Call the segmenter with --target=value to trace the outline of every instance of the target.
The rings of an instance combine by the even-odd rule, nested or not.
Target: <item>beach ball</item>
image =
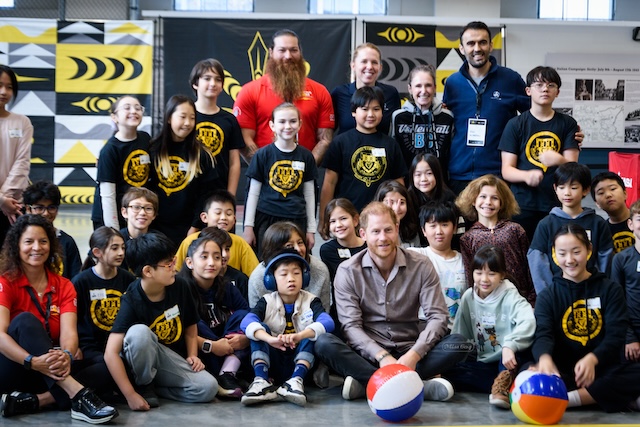
[[[423,383],[418,373],[403,365],[397,364],[390,364],[379,369],[370,377],[366,390],[366,394],[369,406],[373,413],[387,421],[398,422],[411,418],[419,411],[423,402]]]
[[[545,425],[558,423],[562,418],[568,404],[568,396],[566,387],[561,378],[555,375],[544,374],[528,370],[520,373],[516,378],[512,386],[510,394],[511,408],[515,416],[521,421],[532,424]]]

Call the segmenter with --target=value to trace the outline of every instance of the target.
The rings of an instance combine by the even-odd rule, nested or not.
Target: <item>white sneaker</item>
[[[241,397],[241,403],[245,405],[250,405],[263,402],[271,401],[277,399],[278,397],[275,386],[270,382],[260,377],[256,377],[245,394]]]
[[[277,390],[277,394],[289,402],[293,403],[300,406],[305,406],[307,402],[306,396],[304,391],[304,387],[302,377],[296,376],[291,378],[281,385]]]
[[[364,386],[354,378],[350,376],[347,376],[344,381],[342,392],[342,398],[346,400],[352,400],[362,398],[366,395],[366,390]]]
[[[445,379],[441,378],[432,378],[432,379],[423,381],[424,387],[424,400],[437,401],[446,401],[450,399],[454,395],[454,391],[453,387],[450,382]]]

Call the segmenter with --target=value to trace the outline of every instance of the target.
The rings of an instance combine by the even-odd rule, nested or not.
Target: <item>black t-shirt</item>
[[[383,133],[363,134],[356,129],[352,129],[335,137],[326,152],[323,163],[324,167],[336,172],[339,176],[335,192],[334,198],[344,197],[350,200],[359,212],[372,200],[380,184],[386,180],[402,178],[408,173],[400,148],[394,139]]]
[[[225,280],[228,280],[232,285],[236,287],[245,300],[248,301],[248,284],[249,280],[248,276],[241,271],[228,265],[224,276]]]
[[[362,246],[351,248],[347,248],[340,245],[336,239],[331,239],[322,245],[320,249],[320,257],[329,270],[330,274],[331,282],[333,282],[339,264],[354,255],[367,248],[366,241]]]
[[[70,235],[61,230],[57,229],[57,235],[62,252],[62,263],[63,261],[61,275],[69,280],[79,273],[82,265],[82,262],[76,242]]]
[[[149,188],[157,194],[159,199],[159,207],[157,217],[150,226],[160,231],[169,237],[177,247],[186,236],[189,228],[195,222],[200,223],[199,217],[207,198],[214,190],[227,187],[221,184],[216,168],[212,164],[211,159],[203,147],[200,151],[200,166],[202,173],[195,176],[192,180],[188,182],[188,174],[189,164],[188,160],[189,148],[186,142],[179,143],[174,142],[169,145],[169,158],[174,173],[168,179],[162,176],[160,169],[155,167],[155,160],[158,152],[152,147],[151,152],[151,159],[154,165],[149,178]]]
[[[218,171],[219,178],[225,189],[227,188],[229,171],[229,151],[235,149],[243,149],[245,145],[238,122],[234,115],[222,109],[217,114],[207,114],[196,112],[196,134],[203,145],[211,151],[215,160],[215,166]]]
[[[99,186],[101,182],[115,183],[117,210],[121,226],[125,225],[124,220],[120,215],[121,199],[130,187],[141,187],[145,185],[149,177],[150,165],[149,147],[150,137],[148,133],[138,130],[136,139],[125,142],[118,140],[114,134],[100,151],[97,168],[97,183],[94,195],[94,203],[92,211],[92,221],[103,222],[102,209]]]
[[[518,155],[516,166],[519,170],[531,170],[538,169],[543,171],[544,175],[542,182],[536,187],[530,187],[524,183],[511,183],[511,189],[521,209],[545,212],[549,212],[553,207],[560,205],[553,189],[553,175],[557,167],[546,168],[539,160],[540,152],[551,150],[561,153],[568,149],[579,148],[578,144],[574,137],[577,130],[577,123],[573,118],[565,114],[557,113],[549,121],[541,122],[532,115],[529,110],[522,114],[509,120],[502,135],[499,146],[500,150]]]
[[[258,150],[252,159],[246,173],[247,177],[262,183],[257,210],[266,214],[279,217],[292,218],[306,217],[306,203],[304,198],[303,183],[316,180],[317,174],[317,169],[315,160],[311,152],[302,146],[297,146],[292,152],[283,152],[273,143]]]
[[[90,268],[81,272],[72,279],[77,293],[77,313],[78,319],[77,323],[79,343],[80,348],[84,351],[91,350],[104,352],[107,338],[120,307],[120,298],[134,280],[135,276],[122,268],[118,268],[116,277],[106,280],[100,277]]]
[[[628,226],[627,221],[623,221],[615,224],[610,223],[612,222],[607,221],[612,234],[613,242],[614,254],[620,252],[625,249],[634,245],[635,243],[635,237],[633,233]]]
[[[145,324],[158,336],[158,341],[185,357],[187,356],[184,332],[186,328],[197,323],[199,318],[193,297],[186,283],[180,278],[176,276],[175,283],[165,288],[165,297],[162,301],[156,302],[150,301],[142,288],[140,278],[133,282],[121,298],[120,309],[111,330],[114,333],[126,333],[133,324]]]

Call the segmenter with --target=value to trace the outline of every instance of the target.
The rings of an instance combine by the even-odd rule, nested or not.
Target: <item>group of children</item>
[[[607,410],[625,409],[640,393],[633,385],[618,388],[613,398],[604,391],[622,375],[636,375],[640,358],[640,313],[637,308],[640,264],[640,201],[627,208],[624,183],[615,173],[601,173],[592,181],[588,167],[577,163],[576,122],[550,108],[562,84],[555,70],[539,66],[526,76],[533,109],[510,122],[501,143],[504,179],[489,174],[475,180],[457,197],[446,186],[447,139],[431,125],[422,130],[438,150],[421,150],[409,159],[400,142],[417,136],[397,129],[393,138],[376,130],[382,119],[383,94],[376,86],[357,89],[350,103],[356,127],[335,137],[323,161],[326,171],[320,197],[320,215],[316,222],[317,165],[309,150],[296,143],[301,117],[294,104],[282,104],[273,111],[270,123],[275,142],[257,152],[249,166],[243,237],[236,235],[236,192],[239,179],[239,151],[243,145],[237,121],[215,104],[225,77],[220,63],[209,59],[195,65],[190,81],[199,100],[174,95],[167,105],[160,134],[153,138],[138,130],[144,109],[135,97],[126,96],[113,103],[112,118],[119,128],[100,153],[90,252],[80,272],[80,255],[71,237],[58,230],[63,249],[62,275],[73,280],[78,296],[78,331],[82,358],[108,370],[107,381],[95,386],[105,390],[119,390],[132,410],[146,410],[159,404],[157,396],[187,402],[207,402],[218,396],[239,398],[245,406],[281,398],[299,405],[306,404],[304,381],[314,362],[313,343],[321,333],[340,333],[331,286],[338,264],[367,247],[358,233],[358,213],[370,200],[382,201],[395,211],[400,232],[398,244],[426,255],[438,273],[450,317],[450,329],[476,344],[475,357],[442,374],[458,388],[490,393],[490,403],[509,408],[508,387],[517,372],[535,363],[539,371],[561,375],[570,387],[570,406],[597,402]],[[60,191],[51,183],[37,182],[24,191],[26,213],[43,215],[53,223],[60,203]],[[433,100],[423,96],[424,88],[436,80],[429,67],[412,72],[409,85],[414,118],[433,111]],[[609,223],[581,203],[590,190],[598,206],[609,214]],[[327,241],[319,250],[320,258],[311,255],[317,224]],[[545,142],[527,139],[544,131]],[[438,113],[447,115],[437,101]]]

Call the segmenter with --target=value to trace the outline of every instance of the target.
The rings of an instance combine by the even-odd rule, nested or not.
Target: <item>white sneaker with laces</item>
[[[277,393],[281,397],[290,402],[300,406],[305,406],[307,402],[307,399],[304,391],[304,387],[302,377],[296,376],[291,378],[284,383],[278,388]]]
[[[276,389],[272,383],[260,377],[255,377],[248,390],[241,398],[241,403],[245,405],[250,405],[274,400],[278,398],[278,394],[276,393]]]

